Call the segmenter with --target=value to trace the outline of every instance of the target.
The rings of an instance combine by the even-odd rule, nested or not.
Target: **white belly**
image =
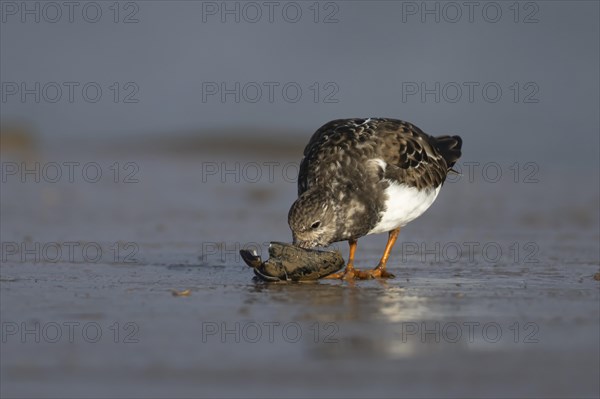
[[[422,214],[429,208],[436,198],[441,187],[441,185],[434,189],[426,190],[421,190],[402,184],[393,183],[386,189],[385,194],[387,198],[385,203],[386,208],[380,221],[368,234],[376,234],[390,231],[405,225]]]

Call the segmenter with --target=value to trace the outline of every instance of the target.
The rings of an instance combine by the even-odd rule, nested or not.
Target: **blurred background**
[[[1,302],[1,392],[3,397],[264,396],[599,397],[600,167],[600,6],[592,1],[443,2],[439,1],[296,1],[292,2],[192,1],[54,2],[1,0],[0,7]],[[404,229],[390,262],[397,279],[383,282],[266,285],[255,282],[238,254],[239,248],[255,248],[266,257],[269,241],[291,241],[286,214],[295,197],[298,164],[310,135],[328,120],[352,117],[388,117],[408,120],[432,135],[459,134],[463,139],[463,157],[430,211]],[[361,239],[357,256],[359,267],[374,267],[385,244],[385,236]],[[347,255],[346,244],[333,245]]]

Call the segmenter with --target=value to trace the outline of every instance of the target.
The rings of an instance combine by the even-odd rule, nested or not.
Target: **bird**
[[[298,173],[298,197],[293,203],[288,214],[288,222],[293,238],[293,244],[303,248],[326,247],[335,242],[349,241],[349,256],[344,270],[330,275],[325,278],[349,280],[395,277],[386,268],[390,253],[398,237],[401,228],[421,215],[432,205],[449,173],[455,172],[452,168],[461,155],[462,139],[456,135],[430,136],[413,124],[399,119],[383,118],[353,118],[333,120],[323,125],[313,134],[304,150]],[[388,232],[388,240],[381,259],[373,269],[363,271],[353,267],[358,238],[368,235]]]

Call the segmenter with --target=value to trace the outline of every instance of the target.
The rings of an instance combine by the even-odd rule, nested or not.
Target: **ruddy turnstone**
[[[298,183],[298,198],[292,205],[288,215],[288,222],[293,234],[294,243],[305,248],[328,245],[335,242],[348,240],[350,248],[348,261],[344,272],[332,274],[328,278],[360,279],[394,277],[386,269],[386,264],[401,227],[423,214],[435,200],[447,175],[461,155],[462,139],[458,136],[446,136],[432,137],[411,123],[399,120],[380,118],[342,119],[329,122],[315,132],[306,146],[299,170]],[[354,268],[354,257],[358,239],[364,235],[389,232],[388,241],[380,261],[374,269],[363,271]]]

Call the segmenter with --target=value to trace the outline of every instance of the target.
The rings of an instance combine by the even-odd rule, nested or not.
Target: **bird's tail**
[[[436,147],[445,160],[448,166],[449,171],[461,156],[462,139],[458,136],[440,136],[435,138],[436,140]]]

